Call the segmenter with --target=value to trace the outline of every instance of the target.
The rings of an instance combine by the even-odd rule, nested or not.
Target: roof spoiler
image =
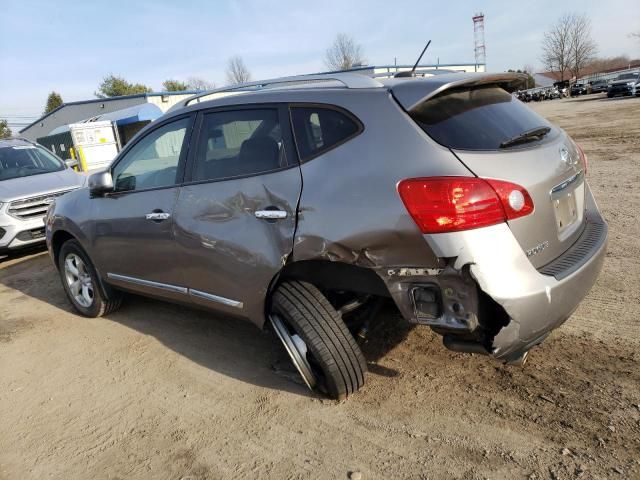
[[[440,94],[445,91],[462,87],[475,87],[483,85],[496,85],[508,91],[512,91],[526,84],[528,78],[527,74],[517,73],[498,73],[494,74],[474,73],[459,73],[461,74],[441,75],[430,77],[428,81],[423,82],[414,80],[408,81],[401,81],[394,83],[391,89],[395,97],[404,108],[409,111],[426,101]]]

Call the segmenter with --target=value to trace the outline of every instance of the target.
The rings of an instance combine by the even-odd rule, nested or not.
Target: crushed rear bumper
[[[461,232],[425,236],[433,251],[441,258],[455,258],[453,265],[440,272],[431,272],[423,277],[384,277],[392,296],[406,319],[415,323],[426,323],[442,334],[459,334],[467,340],[473,328],[483,323],[481,318],[477,320],[478,310],[469,312],[477,298],[472,294],[476,285],[506,312],[506,324],[483,343],[486,353],[507,362],[516,360],[533,346],[543,341],[549,333],[568,319],[595,283],[603,264],[606,253],[608,233],[606,223],[600,213],[589,189],[586,189],[585,227],[581,235],[568,250],[552,262],[539,269],[534,267],[506,224]],[[456,296],[456,302],[461,302],[466,313],[467,332],[448,317],[456,317],[444,300],[443,317],[425,322],[416,316],[415,305],[411,298],[412,285],[430,285],[437,285],[443,293],[446,289],[463,294]],[[450,283],[455,277],[459,279],[457,285]],[[447,293],[441,296],[446,300]]]

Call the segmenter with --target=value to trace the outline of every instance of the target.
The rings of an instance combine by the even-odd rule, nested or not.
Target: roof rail
[[[414,72],[416,77],[422,77],[439,75],[443,74],[460,73],[460,71],[453,70],[449,69],[427,68],[420,69],[416,69]],[[394,78],[394,75],[402,71],[409,71],[407,70],[389,70],[391,71],[372,74],[368,76],[375,79],[380,78]]]
[[[268,89],[301,88],[316,87],[320,86],[327,87],[321,84],[325,82],[332,82],[342,84],[341,88],[357,89],[370,88],[380,88],[384,86],[381,83],[370,77],[362,74],[352,73],[332,73],[330,74],[320,74],[302,75],[263,80],[239,84],[211,90],[197,94],[184,100],[176,105],[178,107],[187,106],[193,104],[194,102],[199,103],[203,98],[223,93],[232,94],[253,92]]]

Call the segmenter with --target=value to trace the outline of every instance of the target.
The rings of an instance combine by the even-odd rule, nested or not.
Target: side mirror
[[[69,168],[73,168],[78,166],[78,160],[76,159],[68,159],[64,161],[67,167]]]
[[[110,171],[104,171],[102,172],[94,173],[89,177],[88,182],[89,189],[91,197],[100,196],[106,193],[114,190],[113,179]]]

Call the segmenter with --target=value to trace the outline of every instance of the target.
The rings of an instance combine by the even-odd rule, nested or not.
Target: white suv
[[[41,146],[22,139],[0,140],[0,256],[19,248],[45,242],[43,218],[49,205],[57,197],[65,193],[83,186],[85,178],[74,171],[62,160]]]

